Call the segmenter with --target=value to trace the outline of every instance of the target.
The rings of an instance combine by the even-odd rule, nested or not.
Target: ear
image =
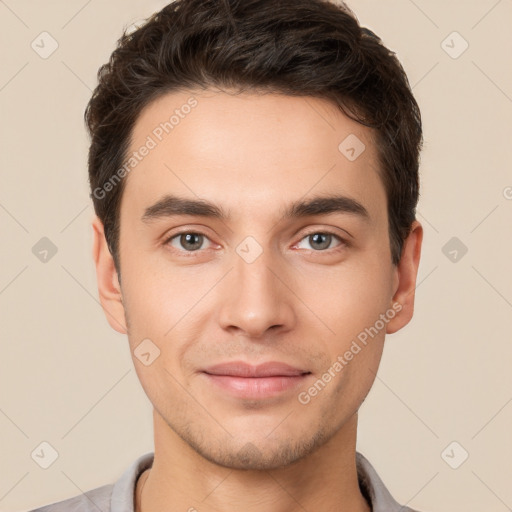
[[[399,312],[387,324],[386,333],[391,334],[397,331],[409,323],[413,315],[416,281],[421,251],[421,247],[423,236],[423,229],[421,225],[418,221],[414,221],[411,227],[410,233],[404,242],[400,260],[395,270],[395,282],[393,300],[393,309]]]
[[[96,268],[97,282],[100,300],[103,310],[110,325],[113,329],[122,334],[127,334],[124,306],[122,302],[122,294],[117,272],[115,268],[114,261],[107,244],[105,237],[103,224],[96,215],[92,223],[93,231],[93,248],[92,252]]]

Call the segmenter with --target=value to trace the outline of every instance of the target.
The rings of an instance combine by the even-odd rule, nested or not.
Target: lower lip
[[[236,397],[250,399],[260,399],[269,398],[291,390],[301,385],[310,374],[305,374],[293,376],[283,376],[261,377],[256,378],[219,375],[205,374],[209,381]]]

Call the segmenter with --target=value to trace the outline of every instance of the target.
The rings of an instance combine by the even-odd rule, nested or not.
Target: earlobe
[[[393,319],[388,322],[386,330],[386,334],[391,334],[397,331],[409,323],[413,315],[416,284],[418,270],[420,259],[423,234],[423,229],[421,225],[418,221],[413,221],[410,232],[403,245],[401,258],[396,268],[397,284],[395,292],[392,301],[392,307],[398,312]]]
[[[113,329],[122,334],[127,334],[124,306],[122,300],[122,295],[117,272],[115,268],[114,261],[105,238],[103,224],[96,215],[92,223],[93,233],[93,242],[92,253],[96,269],[97,282],[100,301],[108,322]]]

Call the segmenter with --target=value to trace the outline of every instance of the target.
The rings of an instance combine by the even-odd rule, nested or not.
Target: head
[[[400,63],[374,33],[362,28],[348,7],[321,0],[177,0],[158,12],[134,32],[122,36],[110,59],[98,72],[99,83],[85,113],[90,136],[89,175],[95,211],[94,249],[101,303],[113,328],[128,335],[135,366],[144,389],[163,423],[206,458],[229,467],[266,468],[292,463],[323,445],[354,417],[371,386],[381,357],[385,335],[403,327],[411,319],[422,235],[421,225],[414,219],[419,190],[418,169],[422,137],[420,112]],[[207,371],[213,364],[236,360],[255,364],[281,360],[306,374],[294,388],[264,399],[233,396],[211,385]],[[153,354],[144,363],[136,356],[139,349]]]

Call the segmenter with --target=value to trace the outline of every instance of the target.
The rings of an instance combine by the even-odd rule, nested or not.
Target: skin
[[[141,146],[153,129],[193,94],[199,104],[128,175],[120,209],[120,284],[99,218],[93,220],[95,262],[100,300],[112,328],[127,335],[137,375],[154,408],[155,464],[137,484],[137,494],[143,481],[142,505],[137,497],[136,510],[197,511],[250,511],[289,512],[301,509],[321,511],[359,512],[371,510],[359,489],[355,462],[357,412],[373,384],[383,350],[385,336],[405,327],[413,315],[414,296],[423,230],[416,220],[405,243],[398,267],[391,262],[385,189],[381,181],[371,130],[347,118],[329,102],[317,98],[247,93],[237,95],[212,90],[166,94],[143,110],[134,127],[131,152]],[[281,361],[311,372],[303,386],[268,399],[254,400],[236,398],[210,384],[201,370],[212,364],[236,360],[250,362]],[[212,201],[231,213],[231,221],[191,216],[160,218],[146,223],[141,220],[144,211],[166,193]],[[281,219],[281,212],[293,201],[331,193],[343,194],[360,202],[369,212],[369,220],[344,212],[304,218]],[[395,303],[402,308],[306,406],[298,401],[298,393],[309,388],[347,351],[358,334],[374,324]],[[349,134],[355,134],[367,147],[352,163],[337,148]],[[135,348],[147,337],[160,349],[160,355],[147,367],[134,354]],[[248,235],[254,237],[263,252],[250,264],[235,251]],[[194,252],[180,236],[166,242],[177,230],[204,234]],[[346,245],[333,237],[323,245],[307,235],[331,232],[350,243]]]

